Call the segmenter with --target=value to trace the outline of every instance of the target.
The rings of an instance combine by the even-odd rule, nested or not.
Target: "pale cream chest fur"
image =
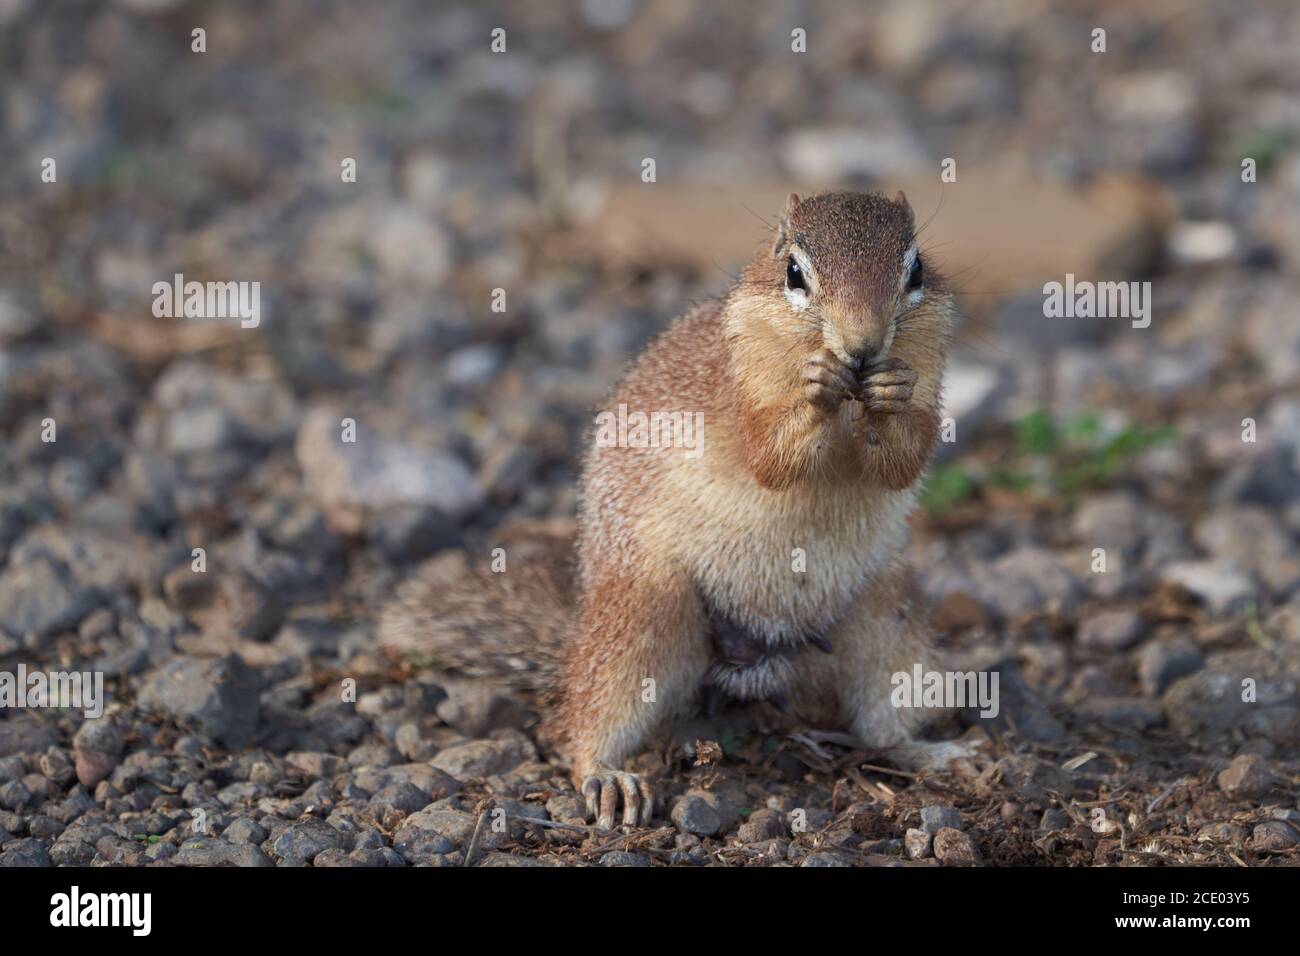
[[[655,539],[654,552],[673,554],[714,608],[759,636],[775,643],[799,643],[810,633],[826,633],[859,593],[904,551],[907,534],[906,521],[914,500],[914,490],[892,491],[845,483],[774,491],[762,488],[741,468],[727,470],[682,458],[662,475],[657,504],[643,512],[639,532]]]

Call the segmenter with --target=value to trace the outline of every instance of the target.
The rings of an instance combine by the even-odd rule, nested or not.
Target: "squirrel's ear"
[[[772,257],[778,257],[784,244],[792,215],[800,203],[798,195],[794,193],[790,193],[787,198],[772,246]]]
[[[907,216],[908,222],[910,227],[914,227],[914,213],[903,191],[899,190],[896,195],[895,202],[903,208]]]

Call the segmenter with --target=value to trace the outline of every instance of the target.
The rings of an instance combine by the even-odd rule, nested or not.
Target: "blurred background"
[[[719,2],[592,0],[569,2],[0,2],[0,661],[94,666],[112,673],[127,725],[159,712],[233,746],[255,740],[270,753],[388,745],[404,722],[427,744],[487,730],[402,709],[370,627],[391,586],[425,557],[464,546],[477,562],[512,519],[571,519],[582,436],[627,361],[689,303],[722,292],[765,238],[786,193],[834,186],[908,192],[930,256],[958,287],[963,314],[947,394],[958,440],[940,450],[916,524],[915,556],[944,644],[983,666],[1002,666],[1021,703],[1008,735],[1060,754],[1091,740],[1090,786],[1142,767],[1134,792],[1208,775],[1242,747],[1295,774],[1300,656],[1300,7],[1292,2]],[[188,280],[261,282],[261,324],[154,318],[152,285],[178,273]],[[1044,318],[1042,285],[1066,277],[1152,283],[1152,321]],[[231,650],[254,671],[256,689],[211,724],[154,685]],[[339,669],[370,676],[370,710],[341,709],[318,690]],[[9,754],[68,745],[66,719],[0,735]],[[1265,704],[1245,712],[1214,688],[1247,672],[1274,682]],[[365,455],[348,454],[337,438],[341,418],[354,418]],[[197,580],[189,568],[196,546],[221,573]]]

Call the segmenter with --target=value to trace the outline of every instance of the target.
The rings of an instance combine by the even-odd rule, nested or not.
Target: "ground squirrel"
[[[890,750],[904,766],[936,766],[966,753],[959,744],[920,742],[890,701],[890,676],[925,660],[925,621],[904,555],[909,514],[940,427],[941,382],[954,313],[950,289],[917,247],[914,217],[906,198],[841,192],[788,199],[770,247],[755,256],[727,296],[680,317],[640,356],[611,401],[632,411],[702,414],[703,454],[684,454],[681,448],[611,446],[593,440],[584,465],[577,549],[578,601],[567,606],[556,565],[534,559],[529,570],[440,581],[427,568],[402,586],[379,622],[384,644],[422,647],[444,666],[544,686],[549,692],[549,722],[590,814],[611,828],[621,804],[624,824],[648,823],[655,803],[647,781],[623,770],[624,761],[643,747],[651,733],[685,717],[715,694],[771,701],[805,723],[846,728],[866,747]]]

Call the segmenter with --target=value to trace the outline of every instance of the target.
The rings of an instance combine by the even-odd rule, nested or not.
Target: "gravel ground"
[[[0,865],[573,865],[1293,865],[1300,859],[1300,217],[1300,10],[1293,5],[1077,3],[1053,12],[994,2],[858,5],[596,0],[572,4],[276,3],[0,2],[0,123],[5,141],[0,231],[0,669],[102,671],[108,706],[97,720],[69,707],[0,709]],[[1003,710],[995,722],[958,716],[950,730],[985,739],[986,760],[971,775],[908,776],[830,736],[771,725],[768,712],[737,710],[680,729],[672,742],[637,759],[667,798],[656,827],[618,834],[581,827],[577,794],[536,737],[536,701],[447,675],[376,646],[373,621],[393,587],[421,561],[458,548],[484,562],[506,521],[572,521],[576,462],[595,409],[629,357],[688,302],[726,287],[728,265],[687,250],[634,260],[601,239],[601,208],[640,179],[642,157],[656,157],[662,210],[690,188],[793,180],[883,184],[955,156],[963,170],[1014,169],[1069,201],[1117,173],[1162,204],[1125,210],[1153,241],[1117,276],[1153,282],[1154,323],[1043,320],[1039,276],[1015,268],[1025,239],[996,221],[945,248],[955,211],[933,213],[934,255],[977,263],[959,277],[966,315],[950,385],[960,433],[935,464],[911,545],[942,645],[967,666],[999,671]],[[261,281],[261,324],[154,318],[148,289],[178,272],[191,279]],[[1064,219],[1044,247],[1059,239],[1082,275],[1101,253]],[[337,437],[349,418],[375,453],[350,457]],[[763,225],[733,205],[720,214],[757,244]],[[1107,53],[1086,53],[1094,25],[1108,27]],[[787,52],[796,27],[808,29],[808,54]],[[493,27],[506,28],[507,53],[489,51]],[[1257,160],[1258,182],[1241,182],[1242,157]],[[206,53],[191,52],[193,27],[206,29]],[[57,159],[56,181],[40,181],[43,158]],[[341,181],[342,158],[356,159],[356,182]]]

